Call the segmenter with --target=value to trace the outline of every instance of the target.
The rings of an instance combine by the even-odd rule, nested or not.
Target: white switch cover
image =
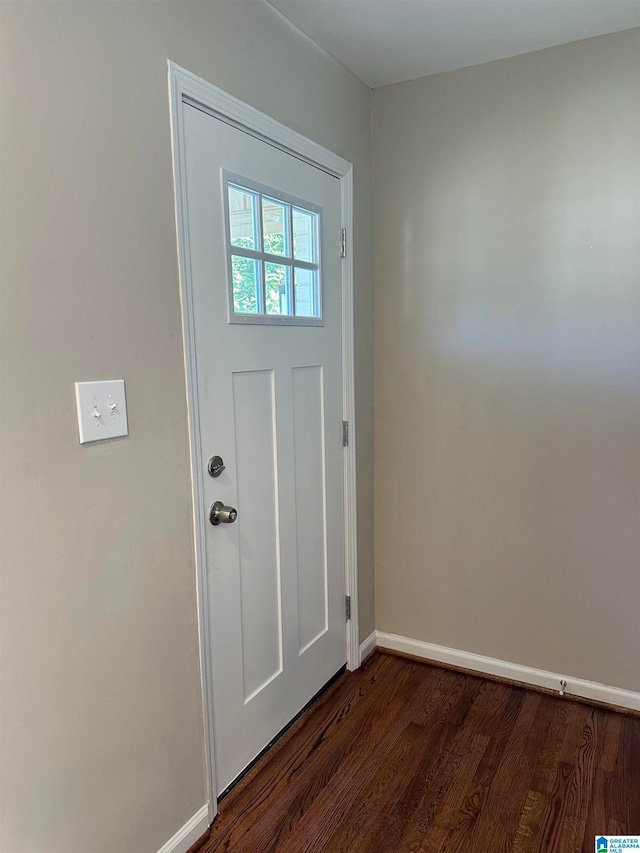
[[[128,435],[128,429],[124,379],[89,382],[79,382],[75,384],[80,444]]]

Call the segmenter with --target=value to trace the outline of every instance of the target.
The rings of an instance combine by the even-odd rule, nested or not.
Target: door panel
[[[241,640],[242,646],[245,702],[249,700],[282,671],[282,626],[280,602],[280,565],[278,539],[279,528],[274,431],[274,372],[270,370],[233,372],[233,391],[236,455],[237,501],[242,507],[242,528],[251,530],[253,541],[261,543],[259,550],[248,545],[239,548],[239,573],[241,581]]]
[[[293,382],[294,464],[296,486],[296,524],[297,556],[299,580],[298,585],[299,650],[300,655],[327,630],[326,518],[326,500],[322,404],[324,396],[322,366],[293,368]]]
[[[192,281],[201,459],[222,455],[226,468],[218,478],[204,477],[205,505],[218,500],[239,510],[236,523],[208,527],[207,542],[216,771],[220,793],[346,662],[341,402],[340,192],[338,179],[189,105],[184,105],[188,231],[188,259]],[[248,267],[271,276],[262,293],[257,292],[252,302],[268,312],[299,309],[293,325],[283,316],[240,322],[233,316],[234,292],[230,276]],[[240,187],[244,175],[248,192],[225,197],[230,174]],[[226,218],[234,211],[234,260],[230,259]],[[309,229],[315,220],[320,222],[317,253]],[[291,258],[275,265],[270,254],[289,251]],[[261,200],[250,213],[252,186]],[[268,257],[253,257],[260,240]],[[313,289],[320,274],[321,294]]]

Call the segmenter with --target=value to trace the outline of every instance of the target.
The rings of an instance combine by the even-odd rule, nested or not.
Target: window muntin
[[[323,325],[322,314],[320,248],[321,208],[236,176],[224,175],[227,239],[230,276],[230,322],[303,325]]]

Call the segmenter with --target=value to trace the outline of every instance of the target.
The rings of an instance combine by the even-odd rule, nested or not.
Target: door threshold
[[[268,743],[232,782],[218,795],[217,800],[218,805],[242,780],[255,766],[261,759],[281,738],[310,707],[346,670],[346,662],[313,696],[304,706]]]

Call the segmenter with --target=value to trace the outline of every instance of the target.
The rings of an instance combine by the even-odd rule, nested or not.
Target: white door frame
[[[338,178],[341,189],[341,226],[349,237],[353,232],[353,169],[352,164],[186,70],[169,61],[169,94],[180,286],[185,361],[194,518],[195,557],[201,682],[204,715],[209,817],[211,823],[217,812],[214,744],[213,691],[211,672],[211,633],[209,623],[205,540],[207,529],[203,484],[205,461],[201,456],[198,411],[191,261],[189,252],[186,177],[186,159],[182,105],[185,100],[232,126],[237,127]],[[342,418],[349,423],[348,445],[343,451],[345,587],[351,601],[351,619],[346,624],[347,668],[355,671],[360,665],[358,618],[356,482],[356,452],[353,320],[353,260],[350,246],[341,262],[342,294]]]

